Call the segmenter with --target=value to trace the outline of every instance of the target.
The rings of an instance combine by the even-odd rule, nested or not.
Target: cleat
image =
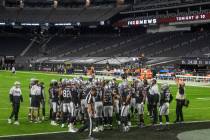
[[[64,128],[66,126],[63,124],[62,123],[61,128]]]
[[[93,132],[99,132],[99,128],[97,127],[96,126],[94,130],[93,128]]]
[[[17,120],[16,122],[15,120],[14,125],[20,125],[20,124]]]
[[[8,124],[11,124],[12,122],[12,120],[10,119],[8,119]]]
[[[69,124],[69,128],[68,132],[75,133],[79,130],[75,128],[74,128],[73,124]]]
[[[58,125],[55,121],[51,121],[51,125],[55,126],[59,126]]]
[[[68,132],[75,133],[77,132],[77,130],[73,128],[69,128]]]
[[[131,126],[131,122],[129,120],[128,124],[129,128]]]
[[[104,127],[103,126],[99,126],[99,131],[104,131]]]

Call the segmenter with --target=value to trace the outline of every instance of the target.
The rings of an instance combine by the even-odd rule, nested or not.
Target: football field
[[[55,79],[59,80],[62,77],[67,77],[71,78],[73,76],[69,76],[62,75],[45,73],[27,72],[17,72],[15,76],[10,73],[12,72],[0,71],[0,136],[15,135],[26,134],[43,133],[56,132],[60,132],[67,131],[67,128],[62,128],[59,126],[51,126],[49,120],[36,124],[28,122],[27,116],[29,111],[29,82],[31,78],[36,78],[45,83],[45,91],[47,96],[48,97],[48,88],[50,83],[51,79]],[[184,108],[184,115],[185,121],[201,121],[210,120],[210,88],[206,87],[198,87],[190,86],[186,85],[186,93],[187,97],[190,101],[190,104],[188,108]],[[20,125],[18,126],[6,123],[11,111],[11,105],[9,101],[9,90],[13,85],[15,81],[21,81],[21,87],[23,95],[24,101],[21,105],[19,116],[20,121]],[[170,106],[170,120],[172,123],[175,119],[175,100],[173,100]],[[174,85],[169,85],[174,98],[177,90],[177,87]],[[145,119],[147,124],[150,124],[150,120],[145,113]],[[47,116],[49,113],[49,106],[46,102],[46,106]],[[49,99],[47,98],[47,103]],[[135,121],[132,122],[135,124]]]

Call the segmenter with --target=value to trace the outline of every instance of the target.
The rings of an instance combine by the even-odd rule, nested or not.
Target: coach
[[[20,102],[24,102],[23,101],[22,93],[20,87],[20,82],[17,81],[13,84],[15,85],[11,88],[9,93],[10,101],[12,105],[12,112],[8,120],[8,123],[11,124],[12,122],[12,118],[15,117],[15,121],[14,123],[15,125],[19,125],[18,118],[19,110],[20,106]]]

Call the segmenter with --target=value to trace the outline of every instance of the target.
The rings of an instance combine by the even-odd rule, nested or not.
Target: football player
[[[85,119],[85,114],[87,109],[87,105],[86,100],[85,100],[87,96],[90,91],[90,85],[89,87],[88,83],[83,82],[81,88],[82,88],[82,92],[80,92],[80,105],[81,109],[82,121],[86,120]]]
[[[97,132],[102,131],[104,130],[103,125],[103,100],[104,90],[101,86],[101,83],[98,78],[95,82],[96,92],[96,96],[94,98],[94,104],[95,114],[95,118],[96,126],[94,130],[93,128],[93,132]]]
[[[135,99],[136,92],[135,94],[138,82],[138,80],[133,79],[132,83],[131,84],[132,89],[131,92],[132,90],[131,95],[131,101],[130,106],[132,117],[134,115],[136,108],[136,97]]]
[[[63,110],[62,108],[63,112],[62,124],[61,126],[62,128],[65,127],[65,124],[69,115],[69,114],[71,111],[70,105],[71,97],[71,88],[70,81],[66,81],[64,82],[63,80],[62,84],[63,88],[61,92],[62,92],[61,95],[61,97],[60,97],[63,104],[62,103],[63,107],[62,105]]]
[[[69,132],[70,132],[74,133],[78,131],[75,127],[74,124],[76,120],[76,107],[78,107],[79,103],[79,94],[75,84],[75,81],[72,81],[71,84],[71,93],[70,91],[71,95],[70,93],[71,98],[70,105],[70,118],[69,123],[70,121],[69,126]]]
[[[141,128],[145,127],[144,126],[144,105],[146,97],[146,96],[143,91],[143,83],[141,82],[139,82],[137,86],[135,98],[136,98],[136,107],[138,112],[139,118],[139,123],[140,121],[139,126]]]
[[[121,123],[120,120],[120,96],[117,88],[113,90],[113,110],[116,116],[116,120],[119,127]]]
[[[131,93],[129,89],[128,84],[125,80],[124,82],[119,85],[119,90],[121,98],[121,115],[120,113],[121,119],[121,123],[123,130],[123,132],[125,132],[129,131],[130,127],[129,120],[130,122],[129,117],[129,111],[130,107]]]
[[[169,123],[169,105],[173,98],[172,94],[170,92],[169,86],[166,82],[165,84],[162,84],[161,87],[160,101],[159,116],[160,126],[160,130],[163,129],[162,126],[162,116],[165,116],[166,120],[166,128],[169,128],[167,127]]]
[[[56,122],[56,116],[58,109],[59,94],[59,89],[57,80],[51,80],[52,87],[49,89],[49,91],[51,102],[52,112],[51,125],[57,126],[58,124]]]
[[[39,122],[39,116],[38,111],[40,107],[41,97],[41,91],[42,93],[41,88],[39,85],[39,81],[36,79],[35,81],[34,79],[34,84],[31,88],[31,122],[35,122],[35,123]]]
[[[110,129],[112,128],[112,124],[113,118],[112,120],[113,114],[113,99],[112,90],[107,86],[105,86],[103,100],[104,109],[103,107],[104,119],[104,125]]]
[[[150,96],[149,91],[150,86],[149,85],[147,79],[144,79],[143,82],[143,92],[145,96],[146,94],[146,101],[148,113],[148,116],[152,117],[152,110],[151,109],[152,105]]]

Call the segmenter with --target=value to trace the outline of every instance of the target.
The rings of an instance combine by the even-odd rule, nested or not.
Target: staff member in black
[[[183,81],[178,81],[178,83],[177,81],[178,89],[176,97],[176,118],[175,123],[179,122],[183,122],[184,120],[183,116],[183,112],[182,110],[185,103],[186,96],[185,91],[185,85]]]
[[[20,82],[16,81],[14,84],[14,85],[10,90],[9,95],[10,101],[12,105],[12,112],[8,120],[8,123],[11,124],[12,122],[12,118],[15,117],[15,121],[14,123],[15,125],[19,125],[18,116],[20,106],[20,102],[24,102],[23,101],[22,93],[20,87]]]

